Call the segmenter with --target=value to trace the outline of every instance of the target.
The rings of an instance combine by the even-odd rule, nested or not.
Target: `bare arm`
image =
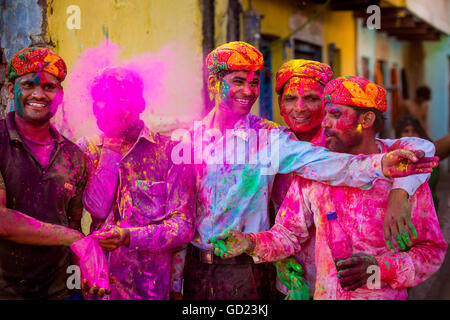
[[[436,150],[436,156],[438,156],[441,160],[449,156],[450,154],[450,134],[448,135],[443,137],[438,140],[437,139],[434,143]]]
[[[17,211],[6,208],[6,193],[3,188],[0,192],[0,237],[7,240],[18,243],[32,245],[40,245],[47,246],[62,245],[67,246],[83,237],[81,233],[75,230],[61,226],[42,222]]]

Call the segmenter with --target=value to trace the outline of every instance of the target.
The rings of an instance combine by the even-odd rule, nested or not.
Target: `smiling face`
[[[328,103],[325,108],[325,115],[322,124],[326,137],[326,147],[332,151],[350,153],[352,149],[358,146],[362,143],[363,139],[362,126],[360,121],[360,117],[356,111],[352,107],[338,104],[334,104]]]
[[[259,95],[259,81],[260,72],[238,71],[234,71],[225,75],[222,80],[218,81],[217,78],[212,78],[212,84],[210,81],[210,90],[213,90],[216,101],[216,105],[222,110],[237,116],[244,116],[248,114]]]
[[[323,111],[321,102],[321,98],[323,87],[314,80],[306,79],[301,79],[297,77],[293,77],[287,82],[279,99],[279,102],[281,114],[288,125],[294,132],[307,132],[319,127],[323,118]]]
[[[46,72],[38,72],[34,73],[28,73],[16,79],[14,83],[9,82],[7,87],[10,99],[14,100],[15,109],[18,116],[27,122],[37,125],[43,124],[47,122],[53,117],[57,110],[60,103],[62,102],[63,92],[60,82],[56,77]]]

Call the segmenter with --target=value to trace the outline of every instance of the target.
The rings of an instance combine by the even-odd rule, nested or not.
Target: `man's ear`
[[[218,89],[220,84],[220,80],[214,75],[209,75],[208,80],[208,90],[210,99],[213,100],[216,93],[218,93]]]
[[[374,112],[370,111],[363,113],[362,115],[362,121],[361,123],[363,128],[366,129],[367,129],[373,126],[375,122],[376,116]]]
[[[15,82],[9,81],[7,83],[7,90],[8,96],[10,100],[14,100],[14,92]]]

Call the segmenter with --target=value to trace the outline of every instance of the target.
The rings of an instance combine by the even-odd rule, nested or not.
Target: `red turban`
[[[297,77],[309,79],[312,79],[324,86],[332,79],[332,72],[331,67],[326,64],[311,60],[295,59],[296,60],[291,60],[283,64],[279,70],[276,75],[276,85],[275,89],[278,94],[281,95],[283,86],[293,77]]]
[[[58,78],[58,80],[62,82],[65,78],[67,74],[67,68],[64,60],[52,51],[46,48],[26,48],[16,53],[7,65],[7,76],[10,81],[28,73],[39,72],[47,72]]]
[[[339,104],[358,107],[374,108],[383,112],[387,110],[386,92],[384,88],[369,81],[363,78],[352,76],[347,76],[334,79],[327,84],[324,90],[324,104],[329,103]]]
[[[221,71],[260,71],[263,66],[263,57],[260,51],[248,43],[240,41],[233,42],[230,42],[220,46],[213,50],[205,59],[209,74],[216,74]]]

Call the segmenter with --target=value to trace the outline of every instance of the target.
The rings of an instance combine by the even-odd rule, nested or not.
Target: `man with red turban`
[[[318,146],[325,146],[325,137],[321,123],[325,113],[322,101],[325,86],[332,78],[332,69],[326,64],[310,60],[296,59],[284,63],[276,74],[276,91],[279,95],[278,99],[281,113],[285,121],[300,141],[307,141]],[[406,247],[409,241],[406,230],[410,228],[413,233],[413,227],[411,221],[411,215],[408,209],[408,196],[412,195],[419,186],[428,179],[429,175],[422,175],[419,179],[415,176],[398,179],[390,193],[389,202],[386,216],[385,237],[390,241],[391,235],[395,242],[399,240],[397,245]],[[310,240],[304,244],[303,249],[296,257],[303,267],[306,281],[313,294],[315,279],[314,256],[315,231],[310,229],[312,236]],[[293,174],[277,175],[274,184],[272,197],[276,210],[280,207],[292,180]],[[429,142],[419,139],[403,139],[401,148],[426,151],[427,156],[432,156],[433,146]],[[291,259],[276,262],[279,277],[286,282],[286,278],[282,277],[288,273],[286,266],[296,262]],[[394,140],[382,140],[390,146]],[[396,237],[399,233],[405,235],[405,239]],[[282,288],[278,282],[277,286],[286,294],[286,289]],[[315,228],[312,223],[311,228]]]
[[[228,258],[247,252],[257,263],[277,260],[300,253],[311,236],[311,232],[315,233],[315,255],[316,279],[314,299],[407,299],[407,287],[416,286],[438,270],[444,259],[447,245],[441,233],[428,184],[423,182],[409,199],[412,212],[412,220],[418,232],[411,234],[410,250],[400,246],[387,248],[384,240],[383,229],[390,191],[396,182],[377,178],[371,188],[365,190],[344,186],[330,186],[296,176],[277,215],[275,224],[270,230],[252,235],[235,230],[224,232],[213,240],[217,254]],[[379,154],[398,149],[404,142],[398,141],[392,144],[376,138],[376,134],[383,129],[384,122],[383,113],[387,107],[385,89],[359,77],[342,77],[329,82],[324,89],[325,116],[322,123],[326,140],[326,147],[332,151],[348,153],[361,156]],[[362,171],[356,170],[353,175],[359,175]],[[315,230],[310,229],[314,224]]]
[[[63,59],[47,48],[27,48],[16,53],[7,66],[7,88],[10,99],[14,101],[14,111],[8,113],[5,119],[0,121],[0,149],[2,153],[0,163],[0,299],[64,299],[76,295],[76,291],[68,289],[66,282],[68,268],[72,263],[68,245],[83,237],[81,233],[82,195],[88,176],[89,160],[77,146],[58,132],[49,122],[56,112],[63,96],[62,84],[68,72]]]

